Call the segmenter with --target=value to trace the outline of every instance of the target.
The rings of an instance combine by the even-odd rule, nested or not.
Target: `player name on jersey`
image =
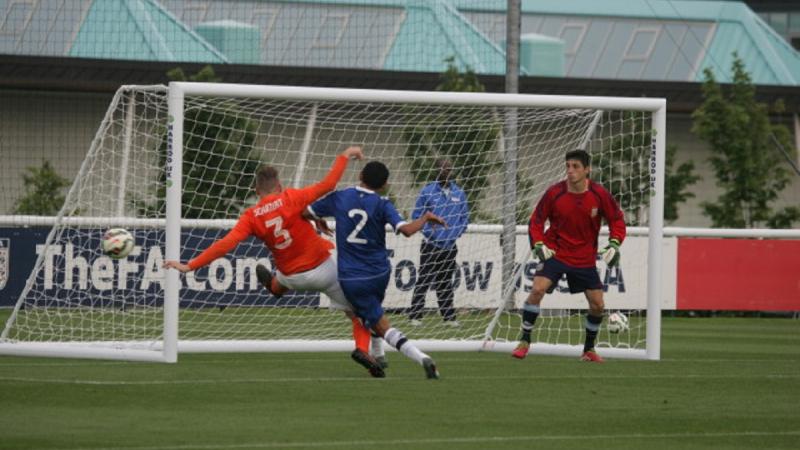
[[[276,201],[270,202],[260,207],[253,209],[253,213],[256,217],[264,215],[269,213],[283,206],[283,199],[279,198]]]

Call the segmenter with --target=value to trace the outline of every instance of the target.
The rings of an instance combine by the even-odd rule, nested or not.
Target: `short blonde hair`
[[[277,169],[272,166],[266,165],[262,165],[256,170],[255,185],[256,191],[263,194],[273,191],[279,182]]]

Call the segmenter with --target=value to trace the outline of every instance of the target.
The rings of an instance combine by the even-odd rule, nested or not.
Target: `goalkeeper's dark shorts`
[[[563,276],[566,275],[570,293],[574,294],[583,292],[592,289],[603,289],[603,284],[595,267],[583,268],[574,267],[559,261],[554,257],[545,261],[544,264],[537,265],[535,276],[541,276],[550,279],[553,283],[547,293],[552,293],[556,288]]]

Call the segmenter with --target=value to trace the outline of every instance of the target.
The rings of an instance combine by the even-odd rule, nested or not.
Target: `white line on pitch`
[[[132,381],[118,380],[47,379],[43,378],[9,377],[0,377],[0,382],[59,384],[124,386],[173,385],[212,384],[241,384],[311,382],[340,382],[344,381],[361,382],[420,381],[420,377],[407,377],[393,377],[379,381],[366,377],[349,377],[267,378],[177,380],[136,380]],[[702,374],[660,374],[656,375],[603,375],[603,380],[616,379],[779,379],[800,379],[800,374],[716,374],[712,375]],[[525,375],[519,376],[444,376],[443,379],[458,380],[529,380],[531,376]],[[597,379],[595,374],[579,375],[536,376],[536,380],[593,379]]]
[[[731,432],[689,433],[659,433],[649,434],[641,433],[594,435],[548,435],[464,437],[375,440],[341,441],[272,442],[266,442],[246,444],[216,444],[196,445],[188,444],[157,446],[92,448],[92,450],[175,450],[198,449],[208,450],[221,449],[274,448],[291,448],[314,447],[318,448],[335,447],[375,447],[399,445],[452,444],[495,443],[529,441],[592,441],[600,439],[640,439],[644,440],[661,439],[710,439],[730,437],[749,437],[794,436],[800,435],[800,429],[790,431],[753,431]],[[85,450],[79,447],[63,447],[57,450]]]
[[[0,369],[7,367],[89,367],[96,368],[100,366],[125,366],[130,367],[141,366],[148,363],[136,362],[98,361],[98,360],[82,362],[70,362],[62,360],[51,362],[16,362],[8,363],[0,361]],[[787,359],[783,355],[781,358],[771,359],[710,359],[706,358],[690,359],[664,358],[658,362],[662,363],[702,362],[707,363],[749,363],[758,364],[768,362],[794,364],[797,360]],[[491,364],[496,364],[496,360],[492,358],[452,358],[440,352],[441,357],[436,358],[441,362],[448,362],[478,364],[482,363]],[[228,359],[218,360],[203,360],[184,359],[179,362],[179,366],[190,365],[210,365],[219,364],[230,365],[234,362]],[[333,356],[329,358],[313,357],[306,358],[302,357],[291,358],[291,361],[306,362],[329,362],[338,360],[339,356]],[[570,358],[548,357],[536,359],[536,364],[555,364],[572,362]],[[608,362],[619,363],[635,363],[652,364],[652,362],[632,359],[616,359],[610,358]],[[236,363],[243,365],[253,362],[252,359]],[[264,355],[264,360],[268,360],[268,353]],[[156,365],[166,367],[162,364]]]

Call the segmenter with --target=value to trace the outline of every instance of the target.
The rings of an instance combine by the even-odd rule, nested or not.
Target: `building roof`
[[[715,39],[711,42],[706,59],[701,63],[701,67],[713,67],[717,65],[730,69],[733,61],[733,52],[737,52],[738,56],[742,58],[749,73],[757,84],[800,85],[800,53],[791,46],[758,16],[752,13],[740,4],[731,4],[722,11],[723,19],[719,21]]]
[[[650,0],[522,0],[522,33],[531,32],[563,38],[567,41],[567,76],[593,78],[680,81],[702,81],[704,68],[711,68],[719,82],[730,82],[733,51],[737,51],[756,84],[800,86],[800,54],[743,3],[734,1]],[[506,0],[453,0],[454,5],[481,29],[488,30],[505,12]],[[495,26],[489,37],[496,40],[504,36],[505,30]]]
[[[180,61],[191,62],[222,63],[228,62],[227,58],[211,45],[158,4],[155,0],[104,0],[93,2],[81,23],[77,35],[68,52],[69,56],[76,57],[132,60]]]
[[[405,18],[383,65],[383,69],[390,70],[432,72],[440,72],[446,69],[446,60],[452,56],[455,63],[464,68],[469,67],[478,73],[491,74],[500,74],[505,72],[505,51],[476,28],[447,1],[437,0],[408,0],[405,9]],[[423,43],[420,47],[419,36],[427,36]]]
[[[192,30],[205,22],[226,21],[249,24],[261,30],[256,60],[265,66],[432,72],[442,72],[447,56],[481,74],[503,74],[505,67],[504,50],[506,0],[216,0],[212,2],[191,2],[184,0],[38,0],[42,7],[34,8],[26,2],[7,2],[6,18],[14,23],[13,29],[3,30],[9,38],[0,41],[0,54],[14,55],[124,59],[157,62],[194,62],[227,63],[231,60]],[[522,34],[537,34],[565,41],[564,73],[567,78],[671,82],[695,82],[703,79],[703,68],[711,68],[720,82],[729,82],[733,50],[737,51],[756,85],[798,86],[800,82],[800,55],[743,3],[731,1],[664,0],[522,0]]]

